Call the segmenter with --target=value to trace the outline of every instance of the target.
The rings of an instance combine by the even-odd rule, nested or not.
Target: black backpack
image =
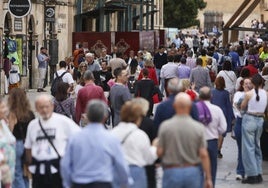
[[[130,76],[128,80],[128,86],[130,93],[135,93],[136,85],[136,80],[134,76]]]
[[[58,72],[55,72],[56,78],[53,79],[51,87],[51,95],[54,96],[55,96],[56,91],[59,83],[64,81],[62,79],[63,77],[67,72],[65,72],[61,75],[60,76],[56,73]]]

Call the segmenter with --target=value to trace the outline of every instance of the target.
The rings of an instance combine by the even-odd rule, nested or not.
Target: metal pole
[[[139,23],[140,21],[139,26],[139,30],[142,31],[143,29],[143,0],[140,0],[140,10]]]
[[[44,10],[44,23],[43,28],[44,26],[44,32],[43,30],[44,34],[44,47],[47,48],[47,44],[46,31],[46,22],[45,18],[46,12],[46,1],[43,2]]]

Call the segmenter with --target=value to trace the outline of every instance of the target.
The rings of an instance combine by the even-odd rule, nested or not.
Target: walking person
[[[130,170],[131,177],[133,178],[134,183],[129,188],[147,188],[147,179],[145,167],[146,165],[153,164],[157,158],[156,151],[156,147],[151,145],[149,138],[145,132],[139,129],[140,124],[142,120],[143,113],[142,106],[138,103],[133,102],[128,100],[122,107],[120,112],[121,122],[112,130],[112,134],[116,136],[120,141],[122,145],[125,158],[128,163]]]
[[[202,179],[200,169],[201,165],[205,173],[205,184],[204,184],[206,188],[212,188],[212,183],[209,160],[209,156],[206,148],[207,144],[205,139],[204,128],[200,123],[194,120],[190,116],[190,111],[192,104],[190,96],[187,94],[182,92],[177,95],[176,94],[174,106],[176,113],[172,118],[162,123],[158,134],[159,140],[157,151],[158,156],[163,160],[161,160],[164,170],[162,188],[180,188],[185,187],[198,188],[202,186]]]
[[[241,105],[242,110],[247,108],[246,114],[243,116],[242,123],[242,154],[243,164],[245,169],[245,173],[248,177],[244,179],[243,178],[242,183],[247,183],[251,184],[262,183],[262,153],[260,147],[260,139],[263,129],[263,124],[265,112],[267,105],[267,92],[262,88],[263,84],[263,80],[260,74],[255,74],[252,78],[252,83],[255,88],[245,93],[245,97]]]
[[[39,79],[38,83],[38,87],[37,92],[47,92],[42,88],[44,87],[44,83],[47,71],[48,63],[50,59],[49,55],[47,53],[47,48],[43,47],[41,47],[40,50],[40,52],[37,57],[38,63]]]
[[[23,157],[24,151],[24,144],[26,136],[26,134],[29,122],[35,118],[35,117],[31,109],[30,103],[28,99],[24,90],[19,88],[15,88],[10,91],[10,93],[8,99],[8,104],[10,113],[9,114],[9,126],[12,132],[16,139],[16,149],[15,147],[16,154],[15,175],[12,187],[15,188],[28,188],[29,184],[27,174],[24,174],[24,170],[25,161],[22,159],[26,159]]]
[[[81,188],[112,188],[113,177],[115,173],[119,177],[118,182],[121,187],[128,187],[129,183],[128,180],[129,174],[129,170],[123,155],[121,143],[105,129],[103,124],[108,115],[108,107],[102,100],[93,99],[88,103],[86,111],[87,117],[89,121],[88,125],[70,139],[67,146],[65,154],[61,161],[61,175],[63,179],[63,183],[64,187]]]
[[[237,142],[238,151],[238,155],[236,171],[236,180],[241,180],[244,178],[245,174],[244,165],[243,166],[242,155],[242,143],[241,145],[242,139],[242,118],[245,112],[241,111],[241,103],[244,97],[246,92],[250,91],[252,88],[252,84],[250,79],[246,78],[243,80],[241,80],[240,86],[238,90],[234,95],[233,102],[234,113],[236,118],[234,129],[236,144]]]
[[[31,164],[30,170],[32,174],[32,188],[62,188],[62,181],[60,176],[59,169],[60,158],[62,158],[65,152],[65,148],[69,137],[73,134],[80,130],[78,126],[71,120],[65,116],[53,112],[53,106],[54,108],[52,97],[49,95],[39,95],[35,102],[36,109],[40,116],[30,122],[27,131],[25,143],[24,145],[26,150],[26,159],[29,165]]]

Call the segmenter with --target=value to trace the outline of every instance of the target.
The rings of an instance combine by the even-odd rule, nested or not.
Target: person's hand
[[[195,83],[193,83],[195,82],[191,83],[190,89],[195,90]]]
[[[211,179],[206,179],[205,182],[205,188],[213,188],[213,184]]]

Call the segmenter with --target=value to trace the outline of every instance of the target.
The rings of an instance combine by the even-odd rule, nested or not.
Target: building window
[[[20,18],[15,18],[14,21],[14,31],[22,31],[23,28],[22,23],[22,19]]]

